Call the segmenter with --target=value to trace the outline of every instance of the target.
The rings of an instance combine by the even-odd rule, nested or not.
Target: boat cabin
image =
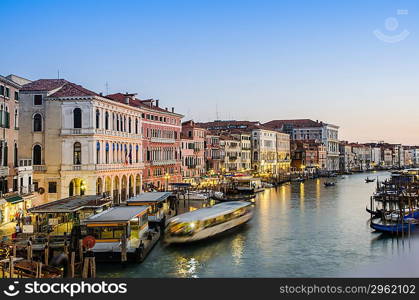
[[[234,179],[237,185],[237,190],[243,192],[256,192],[263,191],[263,187],[261,179],[252,177],[238,177]]]
[[[148,193],[143,193],[133,197],[127,200],[127,206],[148,206],[150,207],[149,211],[148,218],[150,222],[162,222],[169,214],[170,209],[170,205],[169,201],[172,194],[171,192],[150,192]]]
[[[74,196],[50,202],[32,208],[28,210],[32,216],[32,231],[36,233],[37,232],[49,233],[53,235],[64,235],[64,233],[70,233],[73,227],[79,225],[84,219],[101,212],[105,210],[111,206],[112,202],[111,197],[104,197],[100,195],[87,195],[83,196]]]
[[[92,250],[95,253],[110,253],[121,253],[124,243],[127,253],[134,253],[143,245],[147,238],[148,224],[148,214],[149,206],[143,205],[145,206],[125,206],[113,207],[99,214],[90,217],[83,222],[86,227],[86,234],[94,237],[96,242]]]

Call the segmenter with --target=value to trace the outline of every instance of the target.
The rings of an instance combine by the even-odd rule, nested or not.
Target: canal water
[[[401,265],[396,260],[411,255],[415,252],[416,237],[401,239],[388,237],[372,232],[367,222],[369,217],[365,209],[376,186],[375,182],[366,184],[364,179],[368,176],[382,180],[390,176],[388,172],[357,174],[340,178],[308,180],[304,183],[293,183],[265,190],[257,196],[254,217],[249,223],[236,230],[210,240],[187,245],[167,246],[159,243],[142,264],[123,266],[116,264],[98,264],[98,275],[102,277],[297,277],[393,276],[406,276],[406,270],[398,270]],[[324,187],[323,182],[332,180],[338,182],[335,187]],[[379,270],[379,275],[373,272]]]

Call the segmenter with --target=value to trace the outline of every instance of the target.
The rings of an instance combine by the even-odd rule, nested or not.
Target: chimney
[[[168,109],[169,108],[165,107],[165,110],[168,111]]]
[[[103,93],[101,92],[98,94],[101,96],[103,96]]]
[[[159,100],[157,98],[156,103],[156,107],[159,107]]]
[[[126,91],[125,97],[124,101],[125,99],[125,104],[129,104],[130,97]]]
[[[172,113],[174,113],[174,107],[172,107],[171,110]]]

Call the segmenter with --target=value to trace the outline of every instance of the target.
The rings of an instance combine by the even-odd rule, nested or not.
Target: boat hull
[[[198,241],[213,237],[226,231],[239,226],[246,223],[252,218],[253,212],[246,213],[247,214],[235,219],[226,222],[209,228],[206,228],[198,232],[191,236],[175,237],[166,235],[164,241],[168,244],[173,244],[186,243]]]
[[[416,226],[416,224],[406,223],[400,224],[402,223],[392,224],[381,224],[373,222],[371,222],[370,227],[375,230],[379,232],[397,234],[407,233],[414,230]]]

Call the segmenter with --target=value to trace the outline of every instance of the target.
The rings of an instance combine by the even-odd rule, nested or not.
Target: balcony
[[[170,165],[176,164],[176,160],[165,160],[163,161],[151,161],[151,165],[155,166]]]
[[[33,170],[36,172],[43,172],[47,170],[47,167],[44,165],[33,165]]]
[[[151,142],[160,143],[165,143],[172,144],[176,142],[176,140],[172,138],[165,138],[151,137],[150,140]]]
[[[35,192],[35,186],[33,183],[32,185],[26,186],[21,186],[19,189],[19,194],[23,195],[30,194],[34,192]]]
[[[6,166],[1,166],[0,169],[0,176],[8,176],[9,174],[9,168]]]
[[[92,164],[70,165],[61,165],[61,171],[94,171],[115,170],[126,170],[141,169],[145,166],[144,165],[143,163],[123,164],[125,163],[111,163],[109,164]]]
[[[141,138],[141,135],[127,132],[118,131],[101,129],[89,128],[68,128],[66,129],[61,129],[61,135],[63,136],[92,135],[100,135],[115,136],[122,137],[137,138]]]

